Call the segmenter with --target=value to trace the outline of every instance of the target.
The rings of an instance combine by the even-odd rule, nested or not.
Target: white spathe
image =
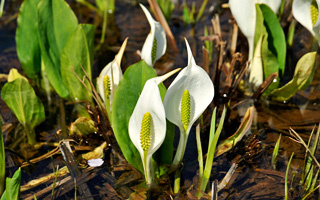
[[[143,162],[143,166],[145,171],[145,175],[148,174],[148,177],[146,177],[147,184],[151,184],[153,179],[152,164],[152,155],[155,151],[159,149],[165,138],[166,134],[166,119],[164,107],[162,101],[159,90],[158,85],[173,74],[181,69],[177,69],[162,76],[153,78],[148,80],[145,84],[131,116],[129,122],[129,136],[132,142],[140,153],[141,158]],[[143,117],[148,111],[151,116],[151,141],[150,146],[147,153],[147,158],[145,159],[144,149],[143,151],[140,138],[141,126]],[[146,160],[146,163],[143,161]]]
[[[185,39],[188,55],[188,64],[178,75],[169,87],[167,91],[164,99],[164,103],[166,114],[167,119],[171,122],[178,126],[180,130],[180,137],[178,147],[173,161],[171,165],[170,170],[175,170],[179,166],[182,161],[186,147],[187,141],[189,134],[191,128],[193,124],[200,116],[212,101],[214,96],[214,87],[212,82],[210,78],[206,72],[200,67],[196,64],[187,40]],[[189,91],[190,99],[190,120],[187,128],[184,130],[181,117],[181,109],[182,97],[185,90]]]
[[[97,79],[97,83],[98,91],[103,101],[105,101],[104,86],[103,80],[106,75],[109,76],[111,84],[111,87],[110,110],[112,106],[113,96],[114,92],[120,81],[123,75],[121,68],[121,60],[123,56],[126,46],[128,38],[126,38],[123,43],[118,53],[115,57],[115,59],[104,67],[99,76]]]
[[[141,57],[148,65],[153,67],[154,64],[159,58],[163,56],[166,50],[167,45],[166,40],[166,35],[164,30],[159,22],[155,21],[147,9],[141,4],[140,5],[144,12],[150,25],[151,29],[148,35],[142,48],[141,55]],[[156,46],[156,51],[155,58],[156,59],[152,60],[152,54],[154,39],[156,38],[157,45]]]
[[[214,95],[214,87],[212,82],[205,70],[196,64],[187,40],[185,40],[187,48],[188,56],[188,64],[178,75],[169,87],[167,91],[164,99],[164,103],[166,112],[166,116],[168,120],[176,125],[181,129],[184,129],[181,120],[181,99],[183,94],[185,90],[188,90],[190,97],[190,105],[191,109],[190,118],[190,122],[188,127],[187,132],[188,133],[194,122],[197,120],[213,99]]]
[[[247,38],[249,46],[249,53],[248,60],[251,60],[253,56],[254,42],[255,31],[256,23],[256,11],[255,4],[264,4],[268,5],[276,14],[281,4],[281,0],[229,0],[229,4],[232,14],[234,17],[239,27],[242,32]]]
[[[307,29],[308,29],[311,34],[317,39],[319,45],[320,47],[320,14],[319,10],[320,4],[320,0],[316,0],[316,2],[318,6],[318,15],[317,20],[313,26],[311,15],[311,11],[310,7],[311,7],[312,0],[294,0],[292,6],[292,10],[294,18]]]

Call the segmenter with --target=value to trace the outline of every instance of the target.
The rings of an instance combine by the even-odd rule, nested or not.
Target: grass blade
[[[2,195],[4,191],[5,181],[5,157],[4,144],[2,131],[1,122],[0,120],[0,198],[1,196]]]

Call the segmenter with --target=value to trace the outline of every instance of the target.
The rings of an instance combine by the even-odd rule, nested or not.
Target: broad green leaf
[[[20,189],[21,173],[21,168],[19,168],[14,174],[12,178],[7,178],[6,181],[6,199],[11,200],[19,200],[20,193]]]
[[[18,24],[16,32],[16,37],[17,53],[21,64],[24,71],[30,79],[34,79],[40,76],[41,62],[41,54],[39,42],[38,31],[37,10],[37,6],[41,0],[25,0],[21,5],[19,15],[17,21]]]
[[[256,4],[256,28],[254,42],[256,48],[260,37],[263,36],[261,47],[261,56],[263,67],[264,77],[264,81],[271,73],[278,72],[280,75],[281,78],[283,76],[286,56],[286,43],[284,34],[282,29],[278,21],[277,17],[271,9],[267,5],[263,4]],[[279,84],[279,78],[277,81],[273,82],[264,93],[267,94],[271,91],[277,88]]]
[[[2,195],[4,191],[5,181],[5,157],[4,144],[2,130],[1,123],[2,123],[0,119],[0,196]]]
[[[292,80],[282,87],[278,89],[272,91],[269,95],[273,97],[273,99],[280,101],[285,101],[291,98],[296,92],[300,90],[304,90],[312,82],[315,70],[316,56],[316,52],[311,52],[306,54],[305,54],[297,63],[293,78]]]
[[[73,12],[67,3],[63,0],[43,0],[39,3],[38,10],[38,25],[39,37],[41,52],[41,56],[43,60],[46,73],[51,84],[56,91],[61,97],[66,98],[68,95],[68,91],[65,85],[63,84],[60,71],[60,58],[65,45],[72,34],[76,28],[78,24],[77,19]]]
[[[92,52],[93,46],[92,44],[94,27],[95,26],[89,25],[80,24],[76,29],[69,39],[65,46],[61,56],[61,74],[62,80],[69,92],[69,97],[74,101],[87,101],[92,102],[92,98],[91,94],[76,77],[76,76],[73,72],[73,69],[77,75],[82,78],[85,74],[82,69],[83,68],[88,74],[90,79],[91,77]],[[86,83],[87,87],[90,88],[90,85],[87,80]],[[87,35],[92,38],[87,39],[86,33]]]
[[[261,56],[263,67],[264,80],[270,75],[275,72],[278,72],[279,70],[279,66],[276,55],[271,51],[270,50],[270,40],[269,42],[270,35],[268,34],[267,33],[263,39],[262,38],[261,52]],[[277,88],[278,88],[279,82],[279,78],[277,78],[276,81],[271,83],[266,90],[265,89],[264,95],[268,95],[271,91]]]
[[[26,130],[28,138],[28,142],[33,145],[35,142],[35,134],[33,129],[45,119],[45,115],[44,108],[40,100],[36,95],[33,89],[27,80],[21,78],[17,78],[11,82],[7,82],[3,87],[1,92],[1,96],[8,106],[13,112],[19,121],[24,127]]]
[[[284,72],[284,71],[286,56],[286,41],[284,33],[282,28],[276,15],[272,10],[271,8],[264,4],[260,4],[259,6],[264,18],[264,24],[268,33],[268,45],[269,49],[276,57],[278,62],[279,68],[279,74],[281,78]],[[265,78],[269,76],[272,73],[265,75]]]
[[[156,77],[156,73],[154,69],[149,66],[142,60],[137,63],[130,66],[125,72],[122,79],[119,84],[115,93],[112,109],[113,128],[116,139],[126,159],[130,164],[143,173],[143,169],[140,154],[131,141],[128,132],[128,126],[129,120],[132,114],[135,107],[137,101],[146,81],[151,78]],[[161,156],[169,156],[166,158],[162,157],[162,163],[170,163],[172,158],[173,150],[173,126],[167,125],[167,135],[162,147],[157,151],[161,151]],[[165,88],[163,84],[160,84],[159,87],[162,98],[164,97],[165,92]]]

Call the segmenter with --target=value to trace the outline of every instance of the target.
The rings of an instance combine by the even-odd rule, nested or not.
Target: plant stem
[[[146,180],[146,184],[147,186],[151,186],[153,182],[153,178],[152,165],[152,160],[150,155],[148,158],[148,151],[144,151],[143,163],[145,179]]]
[[[104,14],[103,23],[102,32],[100,42],[100,44],[104,43],[106,31],[107,25],[107,21],[108,9],[108,5],[107,1],[104,1],[105,6],[104,7],[105,9],[103,13]]]
[[[180,188],[180,184],[181,172],[180,170],[176,170],[175,175],[174,188],[174,192],[175,194],[179,192]]]
[[[180,137],[178,147],[173,161],[170,168],[169,172],[171,172],[175,170],[181,163],[185,152],[187,141],[187,135],[182,127],[181,129],[180,127]]]
[[[196,136],[197,146],[198,154],[199,170],[199,185],[202,181],[203,175],[203,159],[202,148],[201,144],[200,131],[200,124],[198,124],[196,128]]]
[[[287,180],[290,166],[292,158],[293,158],[294,152],[290,155],[292,156],[290,157],[286,171],[285,178],[285,200],[288,200],[288,187]]]
[[[29,144],[33,146],[34,145],[36,144],[36,135],[34,129],[30,129],[29,125],[25,125],[24,127],[27,135],[28,141]]]

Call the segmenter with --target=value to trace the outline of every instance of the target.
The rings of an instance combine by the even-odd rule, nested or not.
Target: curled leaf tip
[[[111,84],[110,79],[108,75],[105,75],[103,79],[104,92],[105,98],[105,99],[109,99],[109,98],[111,94]]]
[[[148,112],[146,112],[143,117],[141,127],[140,136],[141,146],[144,151],[148,151],[149,148],[151,144],[151,114]]]
[[[181,68],[177,68],[177,69],[171,71],[166,74],[163,75],[155,78],[154,79],[157,85],[158,85],[162,82],[164,81],[171,76],[177,72],[181,70]]]
[[[185,90],[182,96],[181,105],[181,119],[185,133],[187,131],[190,121],[190,114],[191,110],[190,105],[190,95],[188,90]]]
[[[115,60],[119,67],[121,64],[121,60],[123,56],[127,43],[127,42],[129,38],[130,37],[126,37],[126,38],[123,43],[121,47],[120,48],[119,52],[118,53],[115,57]]]
[[[196,63],[193,56],[191,49],[188,42],[186,38],[185,37],[186,48],[187,46],[188,60],[188,66],[192,66],[192,64],[196,64]]]

